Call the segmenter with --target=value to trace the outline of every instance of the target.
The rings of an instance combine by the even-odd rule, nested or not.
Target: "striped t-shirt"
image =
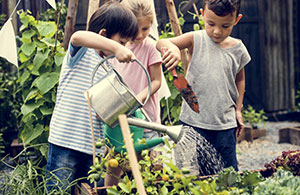
[[[81,47],[74,56],[71,56],[69,50],[66,55],[62,66],[57,93],[56,102],[51,121],[50,126],[49,142],[53,144],[89,154],[92,154],[92,139],[89,115],[89,111],[87,99],[85,98],[84,93],[90,88],[91,84],[92,74],[95,67],[102,59],[95,50],[83,47]],[[94,111],[92,108],[92,113],[95,141],[99,138],[103,138],[102,123],[99,119],[97,119]],[[104,76],[107,73],[100,67],[95,75],[94,82],[95,82]],[[102,150],[97,150],[97,152],[103,152],[103,148]]]

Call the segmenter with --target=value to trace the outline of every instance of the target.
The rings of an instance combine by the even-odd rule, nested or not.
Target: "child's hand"
[[[237,129],[236,133],[237,137],[239,137],[243,131],[244,130],[244,126],[243,119],[241,111],[236,111],[236,117],[238,126]]]
[[[136,58],[132,51],[131,50],[127,48],[122,46],[121,48],[120,46],[120,48],[116,50],[115,55],[115,56],[119,62],[131,62],[136,60]]]
[[[163,55],[162,59],[165,66],[169,71],[173,70],[178,64],[181,60],[181,55],[180,50],[176,47],[169,48],[167,49],[166,47],[162,47],[161,50],[161,52]]]

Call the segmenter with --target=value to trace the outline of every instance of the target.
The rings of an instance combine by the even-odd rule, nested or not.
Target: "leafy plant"
[[[295,150],[293,151],[283,151],[281,156],[279,156],[275,159],[273,160],[269,163],[267,163],[264,165],[267,169],[269,171],[272,173],[276,172],[279,169],[281,169],[292,172],[295,176],[300,176],[300,150]]]
[[[245,123],[249,123],[253,128],[256,128],[258,124],[263,123],[268,119],[266,115],[265,114],[264,110],[262,109],[257,112],[251,105],[248,105],[247,109],[243,108],[242,113],[243,119]]]
[[[62,0],[61,2],[57,2],[56,5],[57,9],[56,10],[52,9],[54,8],[48,9],[44,12],[42,12],[40,16],[40,20],[45,21],[53,21],[57,24],[58,28],[57,36],[58,40],[62,42],[63,41],[64,33],[64,28],[66,21],[67,12],[67,8],[64,2],[66,1]]]
[[[19,94],[17,90],[17,82],[16,84],[17,76],[17,71],[15,71],[14,66],[5,59],[0,57],[0,108],[1,106],[0,115],[0,154],[4,153],[6,146],[12,141],[13,137],[11,132],[17,132],[18,122],[18,118],[20,111],[20,107],[21,99]],[[4,22],[5,16],[4,14],[0,14],[0,26]]]
[[[8,165],[12,171],[8,173],[2,173],[0,177],[1,182],[0,185],[0,193],[3,194],[17,194],[15,195],[22,194],[35,195],[50,194],[54,194],[71,195],[71,187],[75,186],[77,181],[74,181],[70,183],[66,183],[66,181],[59,180],[53,173],[49,172],[47,177],[45,173],[45,170],[39,167],[34,165],[31,160],[27,160],[25,163],[19,164],[14,167]],[[52,188],[51,190],[47,191],[47,184],[50,180],[56,183],[56,188]]]
[[[280,170],[278,170],[274,175],[273,177],[268,178],[264,181],[258,184],[258,185],[255,189],[253,194],[256,195],[267,195],[276,194],[281,195],[279,194],[290,195],[294,195],[299,194],[300,190],[300,177],[294,177],[292,173],[288,171]]]
[[[47,142],[50,119],[55,104],[56,94],[56,90],[58,83],[61,66],[65,53],[58,41],[53,38],[57,29],[55,22],[36,21],[29,11],[26,12],[22,10],[18,12],[22,25],[20,28],[22,45],[19,50],[19,58],[21,62],[21,66],[19,68],[20,76],[17,82],[21,88],[17,89],[22,92],[23,104],[21,108],[22,119],[21,120],[21,129],[19,136],[25,146],[28,145]],[[41,155],[46,156],[47,151],[47,147],[44,145],[37,148]]]
[[[9,137],[4,140],[4,134],[9,132],[16,132],[19,124],[18,119],[20,112],[21,102],[21,98],[20,94],[17,90],[17,82],[16,84],[17,77],[17,72],[9,72],[9,71],[6,67],[13,66],[4,59],[0,59],[0,108],[1,106],[0,115],[0,153],[4,153],[6,147],[11,141],[14,137]]]

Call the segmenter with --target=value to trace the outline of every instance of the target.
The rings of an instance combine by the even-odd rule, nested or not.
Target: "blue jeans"
[[[226,130],[208,130],[195,127],[192,126],[181,122],[182,124],[187,125],[192,127],[209,142],[211,143],[220,154],[222,157],[225,165],[224,168],[225,168],[232,166],[237,172],[238,170],[238,164],[236,152],[236,128],[234,128]]]
[[[49,143],[48,161],[46,166],[48,182],[47,180],[47,190],[49,191],[53,188],[57,188],[57,186],[63,189],[70,187],[70,184],[75,180],[79,179],[77,183],[79,184],[84,183],[88,183],[91,185],[89,181],[86,180],[87,176],[88,176],[88,172],[93,164],[93,159],[91,155],[74,150],[59,146]],[[102,178],[98,183],[99,187],[104,185],[104,181]],[[74,194],[74,184],[73,187],[67,190]]]

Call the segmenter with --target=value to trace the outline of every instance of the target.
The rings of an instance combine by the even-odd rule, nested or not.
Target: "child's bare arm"
[[[151,95],[153,94],[160,88],[161,84],[161,77],[162,79],[161,70],[161,63],[155,63],[157,64],[152,64],[149,69],[151,81]],[[148,88],[146,88],[140,92],[137,97],[140,101],[144,102],[147,96],[148,92]]]
[[[175,68],[181,60],[181,57],[180,50],[187,48],[188,48],[189,52],[192,53],[193,47],[193,36],[192,32],[190,32],[181,35],[177,37],[166,39],[162,39],[158,41],[156,46],[159,51],[161,51],[162,48],[166,48],[168,50],[167,51],[163,56],[163,61],[168,69],[169,70],[171,70]]]
[[[72,35],[70,40],[73,45],[76,46],[82,46],[84,47],[97,49],[106,51],[114,54],[117,59],[121,62],[127,62],[135,60],[135,57],[132,51],[113,40],[107,38],[96,33],[88,31],[77,31]]]
[[[237,74],[236,79],[236,85],[238,90],[239,96],[236,105],[236,116],[238,124],[237,135],[238,136],[240,135],[244,128],[243,120],[242,115],[242,105],[244,96],[245,86],[245,74],[244,69],[245,68],[241,69],[239,73]]]

